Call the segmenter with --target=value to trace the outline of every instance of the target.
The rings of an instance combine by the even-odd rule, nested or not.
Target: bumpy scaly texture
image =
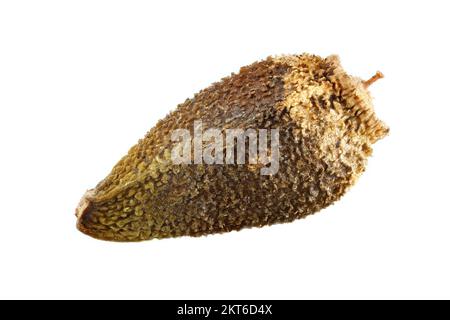
[[[336,55],[323,59],[317,56],[305,54],[270,58],[242,68],[239,73],[225,78],[187,100],[160,122],[121,159],[106,178],[84,195],[76,212],[78,229],[95,238],[116,241],[133,241],[182,236],[198,236],[292,221],[318,211],[339,199],[365,169],[366,160],[372,151],[371,145],[387,134],[388,128],[375,117],[367,87],[381,75],[365,81],[348,75],[343,71]],[[194,120],[203,120],[203,128],[245,128],[265,129],[280,128],[280,159],[279,170],[275,175],[265,176],[253,165],[174,165],[171,160],[172,141],[171,134],[174,129],[189,129],[192,133]]]

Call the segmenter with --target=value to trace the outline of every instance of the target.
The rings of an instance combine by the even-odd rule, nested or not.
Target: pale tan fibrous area
[[[317,212],[335,202],[354,184],[365,169],[367,160],[372,152],[372,145],[388,133],[388,127],[375,116],[368,87],[382,75],[379,73],[367,81],[345,74],[336,55],[325,58],[304,54],[271,57],[244,67],[237,73],[223,79],[186,100],[148,132],[116,165],[105,179],[84,195],[76,211],[78,229],[88,235],[98,239],[116,241],[139,241],[160,238],[206,235],[293,221]],[[170,155],[175,143],[171,141],[171,133],[178,128],[193,131],[194,121],[202,120],[204,128],[234,129],[279,129],[280,145],[279,171],[271,175],[260,175],[260,165],[174,164]]]

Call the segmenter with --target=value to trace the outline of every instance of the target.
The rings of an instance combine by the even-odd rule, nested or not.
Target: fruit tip
[[[75,216],[79,219],[87,212],[91,204],[91,198],[93,194],[93,190],[88,190],[83,196],[80,201],[75,211]]]

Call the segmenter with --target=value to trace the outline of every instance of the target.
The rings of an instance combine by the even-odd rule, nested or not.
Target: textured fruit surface
[[[180,105],[146,134],[116,165],[105,179],[84,195],[76,211],[78,230],[98,239],[117,241],[133,241],[182,236],[198,236],[292,221],[321,210],[340,198],[365,169],[366,162],[372,151],[371,145],[388,133],[388,128],[375,116],[367,87],[382,74],[366,81],[347,75],[342,68],[336,55],[325,58],[305,54],[274,57],[243,67],[238,74],[233,74],[201,91]],[[261,175],[258,165],[250,164],[219,165],[215,164],[174,164],[170,156],[175,143],[171,141],[171,133],[178,128],[193,131],[194,121],[202,120],[204,128],[256,128],[279,128],[279,171],[272,175]]]

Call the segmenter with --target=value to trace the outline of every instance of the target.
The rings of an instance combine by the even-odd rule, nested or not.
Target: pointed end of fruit
[[[84,194],[77,207],[75,211],[75,216],[76,216],[79,221],[87,211],[88,212],[91,206],[91,200],[93,196],[94,192],[92,189],[90,190],[89,190]]]
[[[93,236],[90,232],[90,230],[86,227],[85,222],[86,218],[91,211],[92,209],[92,199],[94,194],[94,190],[92,189],[93,190],[88,190],[83,196],[80,201],[75,211],[75,215],[77,218],[76,226],[79,231],[87,235],[92,236]]]

